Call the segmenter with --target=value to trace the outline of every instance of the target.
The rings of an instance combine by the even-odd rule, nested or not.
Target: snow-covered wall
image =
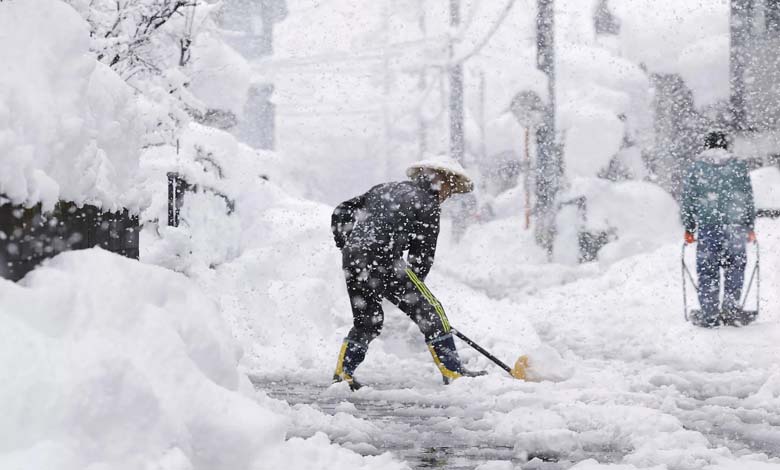
[[[85,21],[67,4],[55,0],[6,1],[0,4],[0,160],[3,170],[0,174],[0,193],[17,203],[31,205],[41,202],[49,209],[59,198],[82,203],[91,203],[107,209],[114,209],[122,206],[138,210],[140,196],[135,187],[143,127],[134,92],[112,71],[98,62],[90,51],[89,29]]]

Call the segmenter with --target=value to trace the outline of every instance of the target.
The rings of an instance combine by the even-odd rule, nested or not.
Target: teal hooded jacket
[[[688,170],[684,179],[681,213],[683,223],[686,231],[692,232],[703,225],[738,225],[753,230],[755,221],[755,207],[752,187],[748,172],[747,164],[726,150],[718,148],[703,151]]]

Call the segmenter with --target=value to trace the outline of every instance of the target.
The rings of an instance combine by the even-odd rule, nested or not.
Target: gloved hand
[[[755,232],[751,230],[748,234],[747,237],[748,242],[753,243],[755,243],[757,240]]]
[[[686,231],[684,237],[686,245],[687,244],[691,244],[697,241],[693,233],[688,231]]]

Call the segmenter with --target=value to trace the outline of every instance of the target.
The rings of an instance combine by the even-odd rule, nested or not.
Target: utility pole
[[[418,110],[418,122],[419,158],[423,159],[427,151],[427,125],[425,116],[422,110],[424,102]],[[423,39],[427,39],[426,8],[425,2],[419,2],[418,6],[419,10],[418,25]],[[418,90],[423,97],[427,86],[427,66],[422,66],[418,80]]]
[[[528,127],[524,127],[524,143],[523,141],[524,154],[525,159],[523,165],[524,170],[523,172],[524,206],[525,207],[524,214],[524,226],[525,230],[529,230],[531,226],[531,214],[532,216],[531,203],[530,172],[531,167],[530,144],[530,131]]]
[[[749,126],[747,121],[746,90],[745,71],[747,63],[747,51],[752,21],[754,4],[754,0],[731,0],[730,5],[730,103],[732,118],[732,124],[735,131],[746,131]]]
[[[537,152],[536,195],[536,219],[535,236],[538,244],[547,250],[551,256],[556,231],[555,220],[557,209],[556,197],[560,184],[562,173],[561,157],[556,141],[555,117],[556,111],[555,80],[554,21],[554,0],[537,0],[537,67],[547,76],[548,92],[548,100],[542,123],[536,128]]]
[[[464,126],[463,93],[463,73],[462,64],[451,62],[449,69],[450,99],[449,98],[450,130],[450,156],[463,165],[464,162],[464,139],[463,130]],[[460,0],[450,0],[450,23],[453,34],[457,29],[460,24]],[[450,42],[450,60],[454,62],[454,46],[455,38],[453,37]]]
[[[486,113],[485,109],[486,101],[486,85],[485,72],[480,67],[479,72],[479,118],[480,140],[479,158],[483,163],[487,157],[486,142],[486,119],[485,117]]]
[[[392,123],[390,117],[391,84],[389,51],[388,50],[390,42],[390,21],[394,1],[391,0],[384,2],[384,7],[382,11],[382,36],[383,40],[382,47],[382,71],[383,83],[382,106],[382,154],[385,164],[387,177],[393,176],[394,166],[392,161],[390,152],[391,146],[391,129]]]

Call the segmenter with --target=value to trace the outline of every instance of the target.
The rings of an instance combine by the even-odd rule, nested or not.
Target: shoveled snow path
[[[259,387],[296,405],[290,411],[296,435],[311,435],[319,429],[336,441],[368,454],[390,450],[418,469],[442,464],[447,468],[610,468],[731,469],[780,468],[780,354],[778,317],[777,276],[772,268],[780,263],[780,233],[770,231],[780,224],[762,221],[758,231],[762,241],[763,285],[761,318],[747,328],[698,329],[683,321],[679,286],[679,246],[669,246],[653,253],[624,260],[594,276],[593,267],[584,267],[582,279],[533,292],[526,284],[514,290],[504,282],[502,298],[479,301],[495,310],[475,317],[462,309],[462,304],[477,302],[466,271],[460,277],[445,269],[445,279],[434,277],[432,290],[451,304],[450,318],[501,357],[511,360],[516,352],[528,351],[536,361],[543,380],[533,383],[515,381],[494,367],[489,377],[461,380],[447,387],[440,386],[425,351],[414,340],[410,322],[390,310],[383,335],[377,341],[360,373],[363,380],[373,386],[351,395],[343,386],[325,387],[327,372],[298,371],[290,375],[300,384],[270,383],[271,376],[257,377]],[[472,366],[493,367],[463,346],[462,352]],[[333,357],[323,355],[326,370]]]
[[[319,431],[325,431],[332,440],[367,456],[389,451],[413,468],[473,469],[480,465],[501,462],[519,468],[565,469],[584,459],[595,458],[602,462],[611,462],[621,459],[623,452],[607,443],[595,441],[580,447],[571,440],[570,431],[546,429],[538,433],[532,427],[541,420],[536,411],[531,411],[528,432],[520,432],[520,442],[510,423],[496,429],[494,425],[497,415],[507,415],[516,419],[521,416],[515,411],[537,400],[529,389],[521,393],[506,393],[515,387],[511,379],[493,378],[463,381],[461,389],[445,389],[437,384],[418,385],[400,390],[395,384],[380,384],[351,394],[345,387],[290,381],[273,381],[255,378],[256,386],[273,397],[284,400],[293,406],[291,414],[296,436],[308,437]],[[482,398],[473,395],[479,385],[489,389]],[[331,417],[327,420],[313,410],[320,411]],[[552,442],[561,439],[558,445]]]

